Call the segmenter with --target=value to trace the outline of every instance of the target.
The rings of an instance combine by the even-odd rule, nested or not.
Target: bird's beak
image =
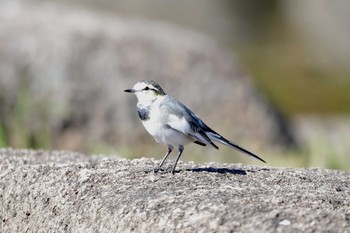
[[[124,92],[133,93],[137,92],[134,90],[136,89],[127,89],[125,90],[124,91]]]

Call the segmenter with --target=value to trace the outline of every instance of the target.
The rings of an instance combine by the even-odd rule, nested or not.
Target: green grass
[[[6,147],[7,145],[6,141],[7,141],[3,126],[0,124],[0,148],[2,147]]]
[[[14,101],[13,108],[6,108],[6,117],[0,120],[0,147],[12,146],[18,148],[32,148],[36,149],[45,148],[47,149],[51,147],[52,140],[51,135],[51,130],[47,124],[43,123],[34,130],[32,126],[33,122],[33,116],[40,114],[42,115],[41,121],[45,122],[45,114],[51,103],[44,103],[38,104],[34,104],[32,98],[29,88],[29,83],[25,77],[20,80],[17,96],[12,100]]]

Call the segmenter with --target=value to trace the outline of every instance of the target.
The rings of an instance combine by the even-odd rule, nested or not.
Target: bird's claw
[[[158,173],[159,171],[163,171],[162,170],[158,165],[157,167],[155,167],[153,171],[154,173]]]

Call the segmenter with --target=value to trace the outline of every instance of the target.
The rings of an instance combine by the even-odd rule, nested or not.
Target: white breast
[[[180,118],[175,119],[176,116],[166,116],[167,113],[161,112],[158,104],[156,102],[151,108],[149,118],[148,120],[142,122],[147,131],[153,136],[158,143],[176,146],[184,145],[194,141],[180,130],[176,130],[170,126],[172,124],[177,124],[178,127],[187,127],[188,122],[183,121],[186,119],[178,119]],[[164,119],[169,119],[171,122],[164,122]]]

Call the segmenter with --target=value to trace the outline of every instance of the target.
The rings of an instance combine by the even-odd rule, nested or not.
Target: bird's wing
[[[249,151],[226,139],[216,132],[209,127],[189,109],[175,99],[169,96],[170,100],[166,106],[167,108],[167,112],[170,113],[168,120],[168,125],[173,128],[187,135],[202,143],[209,144],[218,149],[218,147],[212,142],[214,141],[218,142],[232,148],[261,161],[266,163],[265,161],[255,154]]]
[[[211,140],[206,133],[202,130],[201,126],[202,122],[194,113],[185,106],[179,102],[175,99],[169,96],[168,98],[170,98],[165,105],[160,106],[162,110],[168,114],[167,114],[166,124],[170,127],[190,137],[195,141],[197,141],[203,144],[209,144],[218,149],[218,148]]]

